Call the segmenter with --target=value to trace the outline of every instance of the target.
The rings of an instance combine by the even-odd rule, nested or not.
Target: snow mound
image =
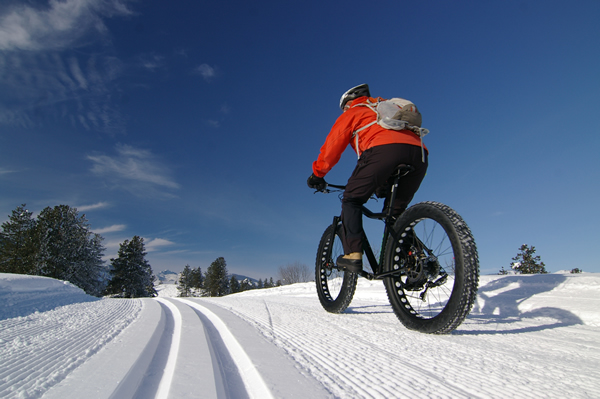
[[[26,316],[33,313],[49,311],[58,307],[76,303],[95,301],[99,299],[88,295],[81,289],[68,282],[45,277],[14,274],[6,274],[2,273],[0,276],[0,302],[3,306],[0,307],[0,320],[9,318]]]

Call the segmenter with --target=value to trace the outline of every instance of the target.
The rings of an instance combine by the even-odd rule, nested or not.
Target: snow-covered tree
[[[89,294],[97,296],[101,296],[105,288],[109,278],[108,271],[102,258],[104,254],[104,248],[102,244],[104,238],[98,234],[91,233],[87,241],[87,246],[82,257],[82,262],[76,273],[74,273],[69,281],[81,288]]]
[[[200,290],[202,289],[203,281],[201,269],[200,267],[196,268],[192,268],[187,264],[184,269],[180,275],[179,275],[177,287],[180,297],[198,296]]]
[[[251,281],[247,278],[243,280],[240,285],[240,289],[241,291],[245,291],[250,290],[255,288],[255,287]]]
[[[81,288],[89,294],[99,295],[103,288],[105,274],[106,270],[102,258],[104,248],[102,244],[103,238],[91,232],[84,214],[79,216],[77,210],[66,205],[59,205],[52,208],[48,207],[43,210],[38,217],[35,229],[35,239],[39,244],[37,259],[36,274],[69,281]]]
[[[524,244],[519,248],[519,252],[512,260],[511,268],[516,272],[522,274],[543,274],[547,273],[544,262],[541,262],[540,256],[534,256],[535,252],[535,247],[531,245],[531,249],[528,245]]]
[[[215,297],[227,295],[229,293],[228,280],[228,274],[224,257],[220,257],[213,261],[208,268],[205,276],[204,285],[205,292],[207,296]]]
[[[157,295],[154,285],[154,276],[150,265],[145,258],[146,254],[143,239],[138,236],[134,236],[131,241],[125,240],[120,246],[117,259],[111,259],[111,269],[110,271],[111,279],[106,290],[106,294],[122,297],[153,297]]]
[[[15,209],[9,217],[9,220],[2,224],[2,232],[0,232],[0,272],[8,273],[27,274],[36,274],[36,269],[37,245],[35,239],[35,220],[32,216],[32,212],[27,211],[25,203]]]

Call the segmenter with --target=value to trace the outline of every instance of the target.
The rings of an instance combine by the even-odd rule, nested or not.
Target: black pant
[[[425,151],[425,162],[422,161],[422,147],[406,144],[389,144],[373,147],[363,152],[352,175],[349,179],[342,200],[342,212],[341,216],[343,228],[342,239],[345,253],[362,252],[362,239],[363,231],[361,206],[368,201],[377,188],[385,185],[397,166],[401,164],[408,164],[414,167],[413,171],[400,179],[396,199],[393,205],[393,215],[398,216],[406,209],[420,185],[426,173],[428,165],[427,153]],[[388,206],[386,198],[384,209]]]

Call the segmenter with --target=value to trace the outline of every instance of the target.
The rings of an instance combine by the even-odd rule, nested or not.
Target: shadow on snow
[[[584,324],[580,318],[568,310],[555,307],[544,307],[533,309],[529,311],[521,311],[518,306],[528,299],[543,293],[552,291],[566,280],[566,276],[557,274],[546,274],[542,275],[513,275],[500,278],[489,283],[480,288],[478,294],[478,303],[484,302],[478,312],[473,311],[467,320],[480,325],[496,325],[500,328],[492,330],[465,330],[455,331],[454,334],[510,334],[525,333],[575,325]],[[539,325],[523,327],[517,327],[517,323],[526,319],[531,320],[538,319]],[[509,288],[512,284],[515,287],[494,295],[490,294],[495,291]],[[547,323],[548,319],[553,319],[555,322]],[[516,328],[511,328],[512,324]]]

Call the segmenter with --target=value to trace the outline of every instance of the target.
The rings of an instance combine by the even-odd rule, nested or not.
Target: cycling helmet
[[[342,96],[340,100],[340,107],[343,112],[345,106],[347,102],[363,96],[369,96],[370,98],[370,93],[369,88],[367,84],[362,84],[352,88],[345,92]]]

